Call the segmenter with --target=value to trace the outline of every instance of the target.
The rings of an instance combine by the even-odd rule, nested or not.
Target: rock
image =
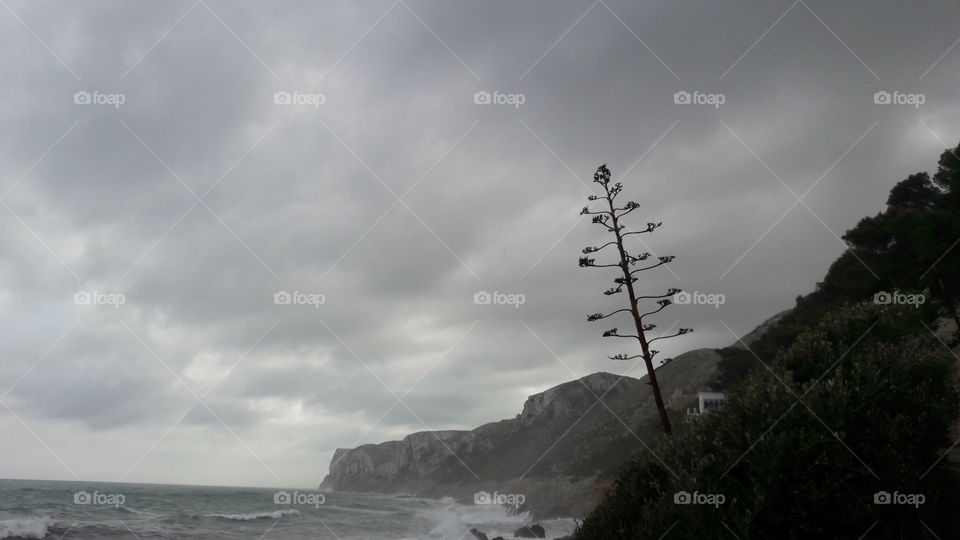
[[[412,433],[401,440],[336,450],[320,489],[327,491],[337,491],[411,494],[429,498],[451,497],[460,503],[476,502],[481,495],[493,493],[523,495],[525,502],[514,510],[528,511],[540,520],[558,517],[585,517],[595,505],[594,489],[643,448],[637,437],[645,441],[660,437],[658,414],[645,380],[600,371],[529,396],[516,417],[489,423],[470,431],[454,430]],[[681,413],[696,402],[697,392],[707,388],[714,377],[720,357],[715,350],[699,349],[679,355],[656,371],[668,410]],[[496,471],[499,480],[478,483],[473,471]],[[604,407],[595,406],[598,395],[603,397]],[[532,470],[531,462],[543,455]],[[623,430],[624,425],[633,426],[631,431]]]
[[[471,528],[469,532],[478,540],[488,540],[488,538],[486,534],[482,532],[475,528]]]
[[[539,524],[536,524],[528,526],[522,527],[514,532],[514,536],[520,538],[545,538],[545,529]]]

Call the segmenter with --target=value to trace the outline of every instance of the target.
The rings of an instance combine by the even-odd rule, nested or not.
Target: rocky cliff
[[[658,436],[659,423],[651,392],[644,380],[600,372],[572,381],[528,397],[517,417],[484,425],[470,431],[432,431],[410,434],[402,440],[336,450],[321,488],[327,490],[408,494],[427,497],[449,496],[472,503],[477,492],[523,495],[523,509],[534,511],[537,517],[582,516],[593,506],[596,494],[626,460],[643,449],[646,442]],[[679,421],[687,407],[694,405],[697,391],[707,388],[716,372],[720,357],[714,350],[702,349],[683,354],[657,369],[658,380],[672,415]]]

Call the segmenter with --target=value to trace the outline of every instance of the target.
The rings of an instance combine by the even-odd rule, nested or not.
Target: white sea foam
[[[386,515],[396,514],[396,510],[378,510],[366,508],[356,508],[348,506],[343,506],[331,504],[325,504],[322,508],[325,510],[335,510],[344,512],[365,514]]]
[[[18,519],[0,520],[0,539],[10,538],[15,537],[36,539],[43,538],[47,535],[48,527],[53,524],[52,520],[48,517],[35,517],[23,519]]]
[[[231,514],[208,514],[207,517],[211,517],[239,521],[248,521],[260,519],[279,519],[286,516],[294,516],[299,515],[299,511],[295,509],[287,509],[268,512],[241,513]]]
[[[529,513],[512,513],[510,508],[498,505],[465,505],[452,502],[445,498],[437,507],[423,510],[418,513],[421,518],[432,524],[430,538],[449,540],[471,538],[467,533],[470,529],[475,528],[491,537],[501,536],[505,538],[513,538],[513,532],[522,527],[534,523]],[[548,538],[569,534],[574,526],[573,519],[559,519],[540,522],[548,531]]]

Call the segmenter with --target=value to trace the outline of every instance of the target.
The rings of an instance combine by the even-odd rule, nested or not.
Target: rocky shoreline
[[[432,498],[450,497],[463,504],[495,504],[501,500],[540,519],[586,516],[622,464],[644,449],[643,443],[658,436],[657,414],[643,378],[639,379],[601,372],[570,381],[528,397],[516,418],[489,423],[469,431],[431,431],[414,433],[400,440],[336,450],[327,475],[319,485],[322,490],[403,494]],[[681,354],[656,370],[672,415],[679,419],[696,400],[696,393],[711,386],[720,357],[713,349],[701,349]]]

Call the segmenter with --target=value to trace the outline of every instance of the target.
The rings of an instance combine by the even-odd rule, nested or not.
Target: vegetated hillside
[[[932,529],[938,538],[957,538],[958,481],[955,466],[942,457],[953,439],[947,434],[960,413],[960,401],[956,387],[956,357],[926,330],[934,322],[914,308],[864,303],[837,308],[796,339],[768,368],[751,371],[729,398],[726,406],[699,417],[629,465],[577,533],[578,539],[658,539],[668,531],[678,538],[718,538],[725,527],[741,539],[792,538],[863,538],[869,529],[871,538],[922,538]],[[692,497],[701,504],[681,504]],[[903,500],[922,501],[908,506]]]
[[[487,424],[470,431],[415,432],[401,440],[337,450],[320,488],[338,491],[366,491],[435,497],[450,496],[470,503],[477,491],[524,494],[526,501],[524,509],[532,510],[538,518],[585,515],[594,504],[596,488],[605,484],[628,460],[659,436],[658,418],[648,385],[641,379],[599,372],[528,397],[517,417]],[[696,401],[696,393],[712,384],[720,356],[713,350],[703,349],[681,354],[656,370],[672,415],[679,419]]]
[[[652,454],[644,454],[627,467],[576,535],[579,539],[660,538],[667,532],[679,538],[718,537],[729,531],[739,538],[959,538],[960,522],[955,510],[960,504],[960,475],[949,450],[958,433],[957,368],[960,278],[960,147],[943,152],[936,174],[916,173],[892,188],[885,212],[862,220],[843,236],[851,247],[832,266],[814,292],[797,298],[795,307],[777,316],[764,333],[721,350],[717,383],[731,390],[727,406],[684,426],[673,440],[662,441]],[[675,504],[679,492],[724,495],[719,505]],[[889,300],[894,292],[924,295],[922,304],[904,305]],[[879,504],[898,494],[923,500],[923,504]]]
[[[960,194],[960,147],[942,152],[935,174],[917,173],[898,183],[891,189],[885,210],[875,216],[864,218],[843,236],[850,248],[833,263],[815,291],[797,298],[795,307],[784,313],[746,349],[736,346],[719,350],[722,357],[720,383],[727,388],[733,386],[758,364],[757,356],[765,362],[771,362],[778,353],[789,347],[801,332],[815,325],[825,313],[847,302],[870,300],[879,292],[924,293],[926,302],[921,306],[951,320],[960,327],[960,316],[957,311],[960,293]]]

